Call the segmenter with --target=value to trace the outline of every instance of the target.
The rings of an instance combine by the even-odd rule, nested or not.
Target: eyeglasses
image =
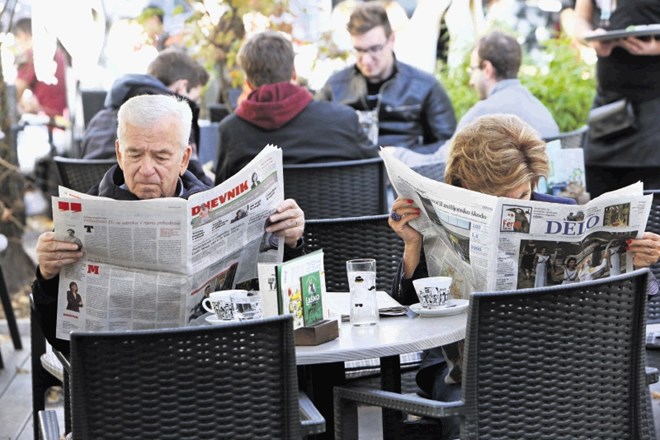
[[[356,55],[360,56],[363,55],[368,54],[372,56],[376,55],[382,51],[385,47],[387,45],[387,41],[386,43],[369,46],[371,47],[363,48],[353,47],[353,51]]]

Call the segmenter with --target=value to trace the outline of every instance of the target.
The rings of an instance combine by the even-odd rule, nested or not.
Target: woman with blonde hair
[[[452,139],[445,174],[445,183],[490,195],[563,204],[575,204],[575,200],[534,192],[540,179],[549,174],[550,166],[545,144],[531,127],[515,115],[495,114],[480,117],[456,133]],[[404,240],[404,250],[400,270],[392,288],[392,295],[402,303],[409,305],[418,301],[411,280],[429,276],[422,245],[423,236],[410,225],[410,221],[420,217],[420,210],[412,200],[399,197],[393,203],[389,220],[390,227]],[[445,353],[438,347],[427,351],[416,377],[417,385],[437,400],[451,401],[460,399],[460,350],[444,346]],[[628,250],[633,256],[633,264],[638,267],[645,267],[655,263],[660,255],[660,236],[646,231],[642,239],[632,240],[628,245]],[[454,438],[460,436],[460,422],[458,417],[443,419],[443,438]]]

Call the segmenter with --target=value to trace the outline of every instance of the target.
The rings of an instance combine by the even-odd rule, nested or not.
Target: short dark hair
[[[385,35],[389,38],[392,33],[392,28],[385,8],[379,2],[367,2],[358,4],[351,14],[347,25],[347,29],[350,35],[355,36],[362,35],[379,26],[384,28]]]
[[[140,15],[139,19],[145,20],[151,17],[157,17],[162,25],[164,22],[164,10],[155,4],[151,4],[145,7]]]
[[[196,61],[181,49],[173,48],[169,48],[160,52],[154,60],[149,65],[147,71],[148,74],[155,77],[167,86],[179,80],[184,79],[188,81],[188,90],[207,83],[209,78],[208,72]]]
[[[483,61],[489,61],[493,66],[495,70],[497,79],[510,79],[517,78],[518,72],[521,64],[522,52],[520,45],[514,37],[499,31],[494,31],[480,38],[477,44],[477,53],[480,63]]]
[[[244,71],[248,80],[255,88],[267,84],[290,81],[294,71],[294,60],[295,56],[292,44],[282,33],[274,31],[265,31],[256,34],[244,43],[238,53],[238,63]]]
[[[17,20],[13,25],[13,29],[12,33],[16,34],[19,30],[20,31],[29,35],[32,35],[32,27],[31,18],[24,18]]]

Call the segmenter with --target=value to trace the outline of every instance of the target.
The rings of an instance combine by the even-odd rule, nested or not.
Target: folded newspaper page
[[[58,296],[57,338],[68,340],[70,332],[76,330],[110,330],[147,329],[184,326],[205,312],[201,303],[212,291],[239,288],[258,290],[257,264],[261,262],[280,263],[283,257],[283,241],[265,231],[269,217],[283,199],[282,154],[279,148],[268,145],[242,170],[218,186],[194,195],[187,200],[176,198],[164,198],[136,201],[122,201],[87,195],[60,187],[60,197],[53,197],[53,215],[55,236],[59,239],[78,242],[85,254],[78,263],[65,267],[60,274],[59,291],[63,293]]]
[[[422,215],[409,223],[424,236],[423,247],[430,276],[449,276],[453,278],[451,296],[455,298],[467,298],[472,292],[516,289],[561,284],[593,279],[633,271],[632,258],[626,251],[626,240],[642,237],[651,207],[652,195],[643,195],[643,186],[641,182],[602,195],[583,205],[570,205],[496,197],[456,187],[421,176],[385,151],[380,151],[396,195],[414,200]]]

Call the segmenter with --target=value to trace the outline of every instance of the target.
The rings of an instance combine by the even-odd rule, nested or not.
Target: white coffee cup
[[[263,315],[261,307],[261,297],[259,292],[249,292],[245,290],[234,290],[231,296],[231,302],[233,311],[233,315],[235,319],[240,321],[261,318]]]
[[[449,295],[452,278],[450,277],[427,277],[413,280],[413,284],[418,298],[422,307],[428,309],[440,308],[446,306]]]
[[[233,320],[233,310],[231,298],[234,293],[241,292],[246,292],[239,290],[225,290],[223,291],[218,291],[210,293],[208,298],[205,298],[202,303],[203,308],[210,312],[215,313],[216,317],[220,320],[228,321]]]

